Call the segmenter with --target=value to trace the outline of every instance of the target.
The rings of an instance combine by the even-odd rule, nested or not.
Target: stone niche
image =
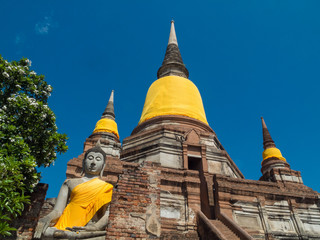
[[[242,227],[249,230],[253,230],[261,232],[264,232],[260,215],[259,210],[256,203],[242,202],[240,201],[234,204],[239,210],[234,210],[233,213],[233,217],[238,224]]]
[[[270,225],[272,231],[275,232],[296,233],[295,232],[293,222],[290,216],[276,215],[272,215],[268,216],[269,225]]]
[[[259,215],[254,213],[248,213],[246,214],[242,212],[239,212],[235,211],[234,214],[234,218],[238,224],[242,227],[246,229],[254,230],[263,231],[261,220]]]
[[[185,197],[177,194],[173,194],[161,192],[160,196],[161,200],[160,203],[161,203],[160,208],[160,214],[161,218],[174,219],[178,221],[178,222],[183,221],[184,221],[185,217],[186,208],[185,207]]]
[[[291,213],[288,202],[285,200],[281,200],[283,201],[278,201],[271,203],[271,201],[269,201],[267,205],[265,205],[266,212],[269,225],[272,232],[295,234],[297,233],[294,225],[294,221],[292,218]]]
[[[316,235],[320,235],[320,214],[319,216],[320,211],[319,207],[315,204],[311,205],[306,206],[306,208],[298,208],[297,210],[297,214],[302,223],[304,230],[307,234]]]

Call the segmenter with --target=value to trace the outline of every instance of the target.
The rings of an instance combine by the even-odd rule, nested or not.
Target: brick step
[[[224,236],[229,240],[241,240],[237,235],[222,222],[219,220],[210,220],[210,221]]]

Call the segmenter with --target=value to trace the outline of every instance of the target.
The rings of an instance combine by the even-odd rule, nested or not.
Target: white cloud
[[[38,34],[45,35],[43,34],[48,34],[50,29],[52,25],[52,21],[51,17],[47,16],[43,18],[45,19],[41,21],[37,23],[36,22],[35,29],[36,33]]]
[[[19,46],[23,46],[26,40],[26,38],[24,34],[22,33],[17,33],[15,36],[14,41],[15,45]]]

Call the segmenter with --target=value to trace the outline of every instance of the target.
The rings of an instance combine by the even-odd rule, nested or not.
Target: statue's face
[[[84,169],[85,173],[87,173],[95,175],[99,175],[102,170],[103,170],[104,164],[104,158],[102,154],[98,152],[90,152],[87,156],[84,162]]]

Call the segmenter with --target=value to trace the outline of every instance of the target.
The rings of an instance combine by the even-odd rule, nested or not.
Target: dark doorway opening
[[[195,157],[190,157],[189,155],[188,160],[188,168],[189,170],[193,170],[202,171],[203,167],[202,169],[202,162],[201,160],[203,159]]]
[[[190,170],[194,170],[199,171],[200,185],[200,195],[201,207],[201,211],[210,219],[212,219],[210,207],[209,205],[208,190],[206,178],[205,178],[203,169],[202,158],[198,157],[194,157],[188,156],[188,169]]]

